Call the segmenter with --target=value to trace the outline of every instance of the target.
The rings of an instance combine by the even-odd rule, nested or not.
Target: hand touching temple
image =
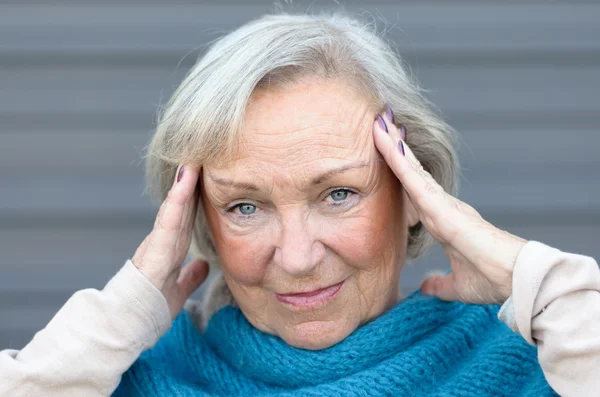
[[[147,181],[162,203],[152,231],[102,291],[87,289],[76,292],[24,349],[0,351],[0,396],[213,396],[296,395],[597,396],[600,385],[600,271],[594,259],[522,239],[489,223],[472,207],[456,198],[458,167],[453,131],[430,108],[388,44],[359,22],[346,17],[276,15],[250,22],[216,42],[192,69],[168,102],[148,149]],[[452,272],[425,280],[419,291],[404,297],[398,287],[405,263],[422,256],[437,241],[448,257]],[[209,263],[215,274],[201,303],[187,300],[208,275]],[[195,259],[181,267],[188,253]]]

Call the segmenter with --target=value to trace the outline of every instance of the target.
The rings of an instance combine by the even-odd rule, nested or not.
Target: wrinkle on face
[[[373,143],[372,130],[377,109],[348,85],[336,80],[313,80],[300,81],[285,90],[255,92],[247,109],[244,125],[231,159],[226,162],[204,164],[202,199],[225,279],[244,315],[256,328],[281,337],[291,345],[313,349],[324,348],[338,342],[362,324],[379,315],[394,302],[398,295],[398,281],[405,254],[407,232],[401,185],[379,155]],[[296,311],[275,299],[275,293],[286,293],[331,285],[341,281],[345,282],[337,297],[325,306],[309,310]],[[228,203],[247,200],[261,208],[261,215],[255,223],[241,226],[225,209]],[[358,191],[352,206],[334,210],[325,198],[332,188],[349,188]],[[362,162],[364,166],[346,170],[316,182],[328,170]],[[255,185],[256,190],[216,183],[220,179],[244,185]],[[292,258],[301,260],[302,267],[290,267]],[[285,252],[304,256],[281,256]]]

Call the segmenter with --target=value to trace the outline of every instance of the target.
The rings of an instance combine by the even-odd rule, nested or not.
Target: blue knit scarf
[[[171,330],[151,349],[145,352],[124,375],[114,396],[415,396],[556,396],[545,380],[537,359],[537,350],[497,319],[498,307],[444,302],[415,293],[373,321],[359,328],[341,342],[325,350],[311,351],[291,347],[282,340],[255,329],[245,318],[239,309],[227,306],[213,315],[204,333],[200,334],[185,311],[177,317]]]

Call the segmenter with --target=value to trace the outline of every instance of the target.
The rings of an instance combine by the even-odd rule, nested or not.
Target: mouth
[[[333,299],[339,292],[345,281],[345,280],[337,284],[327,287],[311,291],[291,294],[275,294],[278,301],[299,308],[314,308],[314,307],[325,303]]]

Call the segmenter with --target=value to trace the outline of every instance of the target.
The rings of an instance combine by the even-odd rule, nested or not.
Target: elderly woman
[[[153,229],[132,257],[103,290],[79,290],[22,351],[7,350],[0,353],[0,394],[14,396],[188,396],[320,395],[551,396],[598,396],[600,388],[600,272],[593,258],[562,252],[536,241],[527,241],[490,225],[470,206],[456,199],[457,160],[451,129],[432,112],[390,47],[359,22],[342,16],[325,17],[280,15],[263,17],[220,39],[195,65],[168,103],[148,150],[147,171],[150,185],[163,200]],[[436,239],[450,259],[452,273],[426,279],[419,292],[403,298],[398,285],[404,264],[422,255]],[[209,264],[219,269],[200,304],[185,300],[206,278]],[[180,268],[188,252],[196,259]]]

